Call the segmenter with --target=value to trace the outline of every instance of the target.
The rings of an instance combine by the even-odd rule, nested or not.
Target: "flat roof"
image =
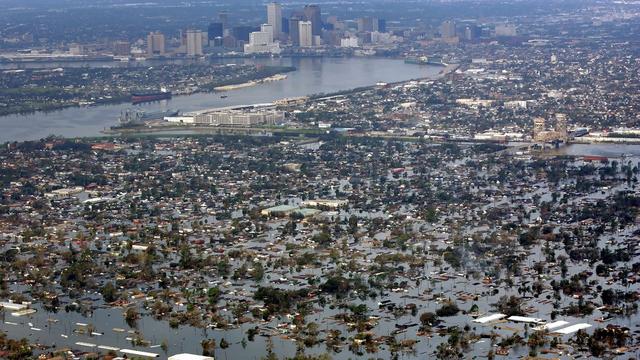
[[[297,206],[289,205],[280,205],[272,207],[265,209],[266,210],[272,212],[283,212],[297,210],[298,208]]]
[[[493,314],[488,316],[483,317],[473,320],[473,322],[478,323],[484,324],[490,322],[499,320],[508,316],[504,314]]]
[[[168,360],[214,360],[214,358],[213,357],[198,355],[186,353],[181,353],[183,354],[177,354],[169,357]]]
[[[533,328],[533,330],[537,331],[548,330],[559,328],[568,324],[569,324],[569,322],[562,320],[558,320],[560,321],[557,321],[539,326]]]
[[[545,320],[537,318],[518,316],[509,316],[511,317],[507,318],[508,320],[516,322],[531,323],[535,323],[540,324],[545,322]]]
[[[592,325],[585,323],[578,323],[580,324],[575,324],[568,327],[563,328],[553,331],[553,333],[562,334],[562,335],[566,335],[574,333],[580,330],[592,327]]]
[[[134,350],[130,349],[121,349],[120,352],[125,354],[132,355],[140,356],[145,357],[156,358],[160,356],[159,354],[141,351]]]

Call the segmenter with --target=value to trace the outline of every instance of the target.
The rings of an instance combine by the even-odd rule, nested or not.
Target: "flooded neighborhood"
[[[75,360],[318,360],[385,359],[494,360],[640,359],[640,184],[640,2],[631,0],[388,0],[292,2],[245,0],[131,2],[122,0],[0,0],[0,359]]]
[[[417,358],[466,354],[478,357],[551,355],[563,359],[614,354],[637,355],[637,243],[640,201],[636,187],[640,151],[633,146],[609,145],[619,156],[571,155],[548,156],[544,151],[493,144],[460,144],[398,141],[326,135],[318,138],[208,136],[180,138],[152,138],[96,142],[59,140],[22,143],[1,152],[4,189],[2,212],[2,295],[5,300],[1,328],[35,343],[34,353],[124,353],[137,350],[151,357],[184,352],[231,358],[238,350],[260,359],[265,351],[280,354],[328,354],[333,358]]]

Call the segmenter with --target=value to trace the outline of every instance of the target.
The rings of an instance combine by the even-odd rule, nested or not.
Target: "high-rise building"
[[[208,27],[207,37],[208,37],[209,46],[217,47],[222,46],[223,42],[224,34],[224,28],[222,23],[216,22],[211,22]]]
[[[238,40],[247,42],[249,41],[250,33],[252,32],[259,31],[260,29],[253,26],[237,26],[232,29],[233,36]]]
[[[299,21],[299,46],[304,47],[309,47],[313,46],[313,26],[312,22],[308,21]]]
[[[544,118],[538,117],[533,119],[533,135],[534,139],[539,139],[541,135],[546,129],[546,123]]]
[[[165,55],[165,38],[163,34],[159,32],[153,32],[148,34],[147,39],[147,53],[149,56],[160,55]]]
[[[445,20],[441,25],[440,33],[441,33],[442,38],[452,38],[456,36],[456,24],[454,21],[450,20]]]
[[[357,19],[357,27],[359,32],[369,32],[374,31],[373,22],[374,19],[371,17],[363,17]]]
[[[113,44],[113,52],[115,56],[129,56],[131,52],[131,46],[129,42],[127,41],[115,41]]]
[[[209,24],[208,29],[208,38],[210,41],[215,39],[218,38],[222,38],[224,35],[224,27],[222,23],[218,22],[213,22]]]
[[[279,43],[273,41],[273,30],[271,25],[267,24],[263,24],[261,27],[261,31],[251,32],[249,36],[249,43],[244,45],[244,52],[248,54],[261,53],[280,53]]]
[[[306,5],[304,8],[304,13],[306,21],[311,22],[312,26],[312,35],[321,35],[322,24],[320,7],[317,5]]]
[[[261,30],[259,31],[269,34],[270,38],[270,39],[269,43],[273,42],[274,38],[274,29],[272,25],[270,24],[262,24],[261,26]]]
[[[464,39],[468,41],[473,41],[479,38],[481,34],[481,30],[479,26],[474,24],[473,24],[466,26],[464,30]]]
[[[268,20],[267,23],[272,26],[273,30],[273,40],[278,39],[282,32],[282,9],[280,4],[276,2],[267,4],[267,16]]]
[[[517,27],[513,24],[499,24],[495,26],[495,35],[498,37],[512,37],[517,35]]]
[[[223,29],[228,29],[229,26],[228,21],[228,14],[225,12],[220,12],[218,15],[219,22],[223,24]]]
[[[289,20],[289,35],[293,46],[300,46],[300,35],[299,28],[300,18],[296,17],[291,17]]]
[[[387,32],[386,21],[385,19],[378,19],[378,27],[377,31],[383,33]]]
[[[568,138],[567,123],[567,119],[565,114],[560,113],[556,113],[555,115],[556,119],[556,125],[555,129],[558,134],[559,139],[565,142],[566,142]]]
[[[199,56],[203,55],[202,42],[203,36],[202,31],[198,30],[187,30],[186,35],[186,52],[188,56]]]

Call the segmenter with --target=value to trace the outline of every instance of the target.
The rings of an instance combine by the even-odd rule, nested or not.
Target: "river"
[[[254,59],[226,59],[225,63],[237,63],[244,62],[277,65],[295,66],[298,70],[288,74],[287,79],[246,88],[226,92],[227,98],[221,98],[219,93],[203,93],[184,96],[177,96],[170,100],[146,104],[137,107],[144,110],[153,111],[172,109],[191,111],[215,107],[271,102],[277,99],[323,93],[329,93],[364,86],[369,86],[379,82],[394,82],[427,77],[436,77],[443,68],[406,64],[401,60],[390,59],[356,58],[296,58]],[[118,104],[86,107],[75,107],[46,113],[40,112],[24,115],[12,115],[0,117],[0,142],[33,140],[52,135],[71,137],[93,136],[100,135],[100,131],[115,124],[120,113],[127,108],[132,108],[132,104]],[[118,63],[98,63],[91,66],[123,66]]]

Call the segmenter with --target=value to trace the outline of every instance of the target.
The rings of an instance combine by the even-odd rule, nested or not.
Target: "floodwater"
[[[184,96],[176,96],[170,100],[146,104],[135,107],[147,111],[157,111],[171,109],[190,111],[216,107],[272,102],[277,99],[323,93],[328,93],[360,87],[374,85],[378,82],[394,82],[420,78],[435,78],[443,68],[406,64],[401,60],[389,59],[355,58],[286,58],[264,59],[226,59],[225,63],[238,63],[242,62],[263,64],[295,66],[298,70],[287,74],[287,79],[223,93],[229,97],[222,99],[220,93],[203,93]],[[117,118],[124,109],[131,108],[132,104],[119,104],[88,107],[76,107],[45,113],[41,112],[23,115],[12,115],[0,117],[0,143],[11,141],[35,140],[51,135],[58,135],[68,137],[97,136],[103,130],[117,123]],[[116,63],[97,63],[92,66],[124,66]]]

